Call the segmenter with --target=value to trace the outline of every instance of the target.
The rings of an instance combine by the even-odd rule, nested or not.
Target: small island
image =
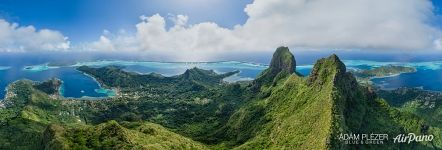
[[[32,72],[36,72],[47,71],[45,70],[60,68],[55,66],[49,66],[46,62],[46,64],[35,65],[29,66],[24,66],[23,70]]]
[[[409,73],[416,72],[416,68],[412,67],[402,66],[386,65],[388,66],[383,66],[367,70],[361,70],[351,71],[356,77],[363,78],[380,78],[387,77],[396,76],[403,73]]]

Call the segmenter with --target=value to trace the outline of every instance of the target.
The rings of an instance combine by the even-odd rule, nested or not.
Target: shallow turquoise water
[[[220,73],[238,70],[241,72],[224,80],[230,82],[245,80],[252,80],[262,71],[268,67],[267,65],[235,61],[213,62],[181,62],[177,63],[171,62],[130,61],[91,61],[89,62],[82,62],[70,65],[50,66],[46,63],[27,65],[22,65],[0,66],[0,88],[3,89],[11,82],[22,79],[28,79],[36,81],[43,81],[55,77],[63,80],[62,91],[63,96],[75,98],[86,97],[100,97],[115,96],[115,92],[111,90],[101,88],[94,79],[80,72],[75,70],[76,67],[84,65],[95,67],[100,67],[114,65],[123,66],[126,71],[142,73],[149,73],[154,72],[169,76],[177,75],[182,73],[187,69],[195,67],[211,70]],[[414,73],[403,74],[393,77],[373,79],[373,82],[382,87],[391,89],[401,87],[419,87],[428,90],[442,91],[442,61],[410,63],[398,62],[383,62],[360,60],[343,60],[348,69],[368,69],[388,65],[398,65],[415,67],[418,71]],[[308,75],[314,65],[303,65],[297,67],[296,71],[304,75]],[[5,92],[0,92],[0,98],[4,97]]]

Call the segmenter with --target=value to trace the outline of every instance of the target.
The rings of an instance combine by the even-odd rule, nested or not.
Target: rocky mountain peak
[[[259,90],[262,85],[271,85],[275,84],[278,80],[287,76],[295,72],[296,64],[295,58],[294,57],[292,53],[290,52],[288,47],[280,47],[278,48],[277,48],[273,55],[269,68],[265,70],[255,79],[253,84],[252,85],[252,89],[255,91]]]
[[[296,62],[294,57],[292,53],[290,52],[288,47],[279,47],[275,52],[273,55],[270,65],[270,70],[271,68],[273,72],[279,72],[283,71],[288,73],[292,73],[295,71],[296,67]]]
[[[340,78],[344,76],[346,72],[346,68],[345,64],[341,61],[337,55],[334,54],[326,58],[323,58],[317,61],[314,66],[308,79],[307,83],[309,84],[318,83],[321,85],[326,82],[331,80],[335,80]]]

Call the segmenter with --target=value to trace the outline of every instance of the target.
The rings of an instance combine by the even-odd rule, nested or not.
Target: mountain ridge
[[[281,80],[268,90],[270,91],[268,96],[256,99],[247,106],[240,108],[237,112],[233,114],[228,123],[224,132],[230,133],[243,130],[248,132],[247,137],[241,136],[231,137],[230,144],[237,149],[286,149],[292,147],[296,147],[300,149],[339,149],[380,148],[379,145],[347,145],[338,138],[341,133],[371,133],[375,132],[388,133],[391,135],[398,134],[405,132],[411,132],[424,134],[419,129],[427,124],[415,115],[402,113],[388,106],[384,100],[378,98],[371,88],[359,86],[354,76],[350,73],[346,71],[345,64],[334,54],[328,57],[318,60],[315,64],[311,74],[305,78],[292,74],[285,80]],[[423,149],[434,147],[431,143],[413,143],[409,145],[399,144],[395,145],[391,139],[385,142],[384,147],[416,148]],[[381,129],[376,130],[369,126],[377,126]],[[379,119],[370,115],[380,115]],[[250,128],[260,128],[258,129],[248,129]],[[388,129],[382,129],[384,127]]]
[[[72,147],[88,149],[215,149],[383,149],[423,149],[442,148],[442,143],[438,140],[431,142],[394,143],[392,138],[396,135],[407,133],[415,133],[419,135],[431,134],[437,137],[442,137],[440,128],[411,113],[403,112],[389,106],[387,102],[377,96],[373,89],[358,84],[354,76],[346,71],[346,67],[336,54],[317,60],[310,75],[306,77],[296,74],[296,60],[287,47],[279,47],[275,52],[270,65],[258,78],[251,82],[231,83],[223,83],[221,79],[238,72],[217,74],[213,71],[194,68],[187,71],[181,75],[166,77],[155,74],[143,75],[126,71],[114,66],[99,68],[80,67],[77,69],[92,76],[105,85],[120,88],[121,96],[95,101],[68,99],[48,96],[54,89],[48,90],[31,81],[17,81],[9,86],[7,99],[1,102],[6,107],[0,110],[0,121],[4,126],[0,128],[0,149],[68,149]],[[338,136],[351,133],[366,134],[372,133],[392,135],[385,143],[377,145],[366,144],[358,145],[345,144]],[[44,81],[42,85],[58,85]],[[20,139],[27,139],[23,143]]]

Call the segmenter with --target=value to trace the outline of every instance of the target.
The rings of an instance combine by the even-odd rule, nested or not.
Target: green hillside
[[[378,97],[375,89],[359,85],[355,78],[335,54],[318,60],[314,66],[310,75],[306,77],[300,76],[296,71],[296,59],[287,47],[280,47],[275,52],[268,69],[264,70],[255,80],[250,82],[226,83],[221,80],[238,72],[218,74],[213,71],[193,68],[180,75],[168,77],[157,74],[140,74],[124,71],[121,67],[113,66],[94,68],[83,66],[77,69],[97,79],[103,86],[118,89],[118,96],[99,100],[65,99],[57,95],[60,84],[59,80],[54,79],[47,82],[38,83],[26,80],[18,81],[8,86],[6,99],[1,102],[0,115],[0,149],[438,149],[442,148],[440,121],[432,121],[438,117],[430,117],[423,112],[420,101],[413,103],[413,99],[401,98],[394,93],[381,93],[388,101]],[[377,144],[348,144],[340,137],[344,134],[388,134],[388,138]],[[428,142],[394,143],[394,136],[410,133],[421,135],[433,135],[435,140]],[[437,107],[428,112],[440,116]]]
[[[81,110],[82,108],[77,106],[83,102],[81,101],[56,99],[35,88],[47,83],[34,83],[27,80],[12,83],[8,88],[8,98],[1,102],[7,107],[0,110],[1,122],[2,126],[0,129],[0,149],[134,149],[206,149],[204,145],[169,131],[163,127],[159,125],[151,123],[131,122],[122,122],[122,125],[114,121],[107,122],[95,125],[86,125],[80,114],[76,110]]]
[[[432,149],[436,147],[441,148],[441,144],[436,142],[428,143],[394,144],[392,139],[394,135],[403,133],[432,134],[436,137],[441,137],[438,127],[430,127],[430,131],[422,129],[429,125],[423,120],[412,114],[401,112],[391,107],[382,99],[378,98],[372,89],[359,86],[351,73],[347,73],[345,66],[335,54],[329,57],[321,59],[316,63],[310,76],[305,78],[294,74],[279,80],[275,86],[267,89],[261,88],[262,92],[270,93],[267,97],[254,99],[234,113],[228,122],[218,134],[224,135],[228,140],[221,145],[238,149],[290,149],[294,147],[298,149],[367,149],[375,148]],[[390,139],[381,145],[347,145],[338,139],[340,133],[383,133],[391,135]]]
[[[121,125],[115,121],[108,121],[108,122],[93,126],[86,126],[71,128],[64,128],[61,126],[52,124],[48,126],[44,133],[43,142],[45,148],[52,149],[141,149],[152,150],[175,149],[207,149],[205,146],[175,133],[171,132],[159,125],[151,123],[131,122],[123,122]]]

